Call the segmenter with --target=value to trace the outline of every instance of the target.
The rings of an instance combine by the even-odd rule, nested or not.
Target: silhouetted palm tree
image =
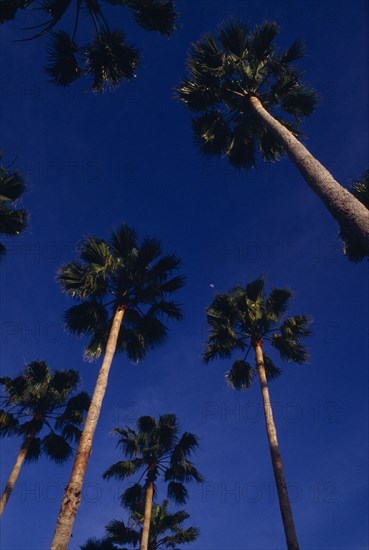
[[[362,247],[359,240],[348,231],[341,227],[340,236],[344,244],[344,252],[348,257],[350,261],[358,262],[369,256],[369,252]],[[356,180],[351,188],[351,192],[368,210],[368,216],[369,214],[369,170],[367,170],[362,177]]]
[[[25,184],[23,179],[17,171],[12,172],[0,165],[0,234],[8,236],[17,236],[24,230],[27,224],[28,215],[25,210],[16,208],[16,204],[23,194],[25,190]],[[0,256],[6,252],[5,246],[0,242]],[[3,156],[0,151],[0,163]]]
[[[189,514],[182,510],[172,513],[167,510],[168,505],[168,501],[164,500],[162,504],[153,504],[152,509],[148,547],[148,550],[172,549],[179,550],[178,545],[194,542],[199,536],[199,530],[193,526],[184,529],[183,523],[190,518]],[[85,545],[81,546],[81,550],[121,550],[123,544],[125,549],[127,545],[134,550],[138,550],[142,536],[142,526],[144,519],[144,509],[140,510],[133,510],[130,522],[132,526],[126,525],[123,521],[115,520],[106,525],[107,538],[100,540],[89,539]]]
[[[127,42],[124,32],[119,29],[112,29],[102,9],[102,3],[97,0],[40,0],[38,9],[46,15],[47,19],[29,29],[37,29],[36,35],[28,39],[37,38],[46,35],[50,36],[49,57],[49,64],[46,70],[52,82],[64,86],[70,85],[82,76],[90,76],[93,81],[92,89],[96,92],[101,92],[108,88],[113,89],[123,80],[131,80],[135,75],[135,71],[140,60],[140,55],[138,50]],[[107,0],[110,4],[116,7],[125,7],[129,8],[137,24],[148,31],[157,31],[166,36],[171,36],[175,28],[175,21],[177,16],[172,0]],[[2,0],[0,4],[0,23],[14,18],[18,9],[33,8],[36,0]],[[90,17],[95,37],[86,45],[87,39],[80,38],[80,46],[76,41],[76,36],[79,29],[80,16],[84,14]],[[72,7],[74,14],[74,22],[70,33],[63,30],[54,30],[68,11],[72,11]]]
[[[84,414],[90,403],[90,397],[84,392],[74,395],[80,381],[78,373],[74,370],[56,371],[52,373],[45,362],[35,361],[28,364],[22,374],[14,378],[4,377],[0,379],[0,384],[4,387],[4,392],[0,397],[1,408],[0,415],[0,436],[19,436],[23,440],[19,454],[0,501],[0,514],[1,516],[16,482],[23,462],[36,461],[43,453],[56,463],[62,463],[71,457],[73,450],[69,442],[78,442],[82,432],[79,427],[84,422]]]
[[[282,359],[290,362],[303,363],[307,361],[307,353],[301,342],[302,338],[310,334],[308,327],[309,321],[305,315],[284,318],[292,294],[290,290],[277,288],[273,289],[268,298],[264,294],[264,280],[260,278],[243,287],[237,287],[226,294],[217,294],[207,311],[207,319],[210,330],[204,359],[206,363],[216,358],[230,358],[234,351],[242,354],[240,359],[236,360],[226,376],[229,386],[239,390],[248,389],[255,375],[254,370],[246,360],[251,349],[255,351],[256,366],[261,386],[267,433],[282,517],[288,548],[294,550],[299,548],[291,509],[270,401],[267,380],[275,378],[281,373],[269,356],[265,355],[264,350],[266,344],[273,346],[279,353]]]
[[[304,55],[303,45],[297,40],[286,51],[278,51],[273,43],[279,29],[275,22],[267,22],[250,32],[242,22],[232,21],[223,25],[215,38],[209,33],[192,48],[188,63],[189,77],[183,81],[178,91],[179,97],[195,115],[192,121],[195,139],[204,155],[227,156],[231,164],[237,168],[251,167],[255,165],[257,154],[265,161],[274,161],[287,154],[294,163],[312,190],[316,193],[339,224],[355,236],[365,251],[369,252],[369,215],[364,206],[347,190],[342,187],[296,138],[301,120],[312,113],[317,103],[316,93],[302,83],[301,76],[290,64]]]
[[[122,496],[122,503],[131,510],[142,506],[143,512],[143,523],[140,550],[148,550],[153,497],[156,490],[156,481],[161,475],[167,484],[168,497],[181,504],[186,502],[188,493],[184,483],[191,481],[202,482],[202,477],[189,459],[190,455],[198,448],[198,441],[195,435],[185,432],[180,438],[176,415],[172,414],[160,415],[159,421],[146,415],[138,419],[136,431],[128,427],[124,429],[115,428],[114,433],[120,436],[118,446],[129,459],[114,464],[104,473],[103,477],[108,479],[112,477],[122,480],[140,473],[140,480],[135,484],[127,489]],[[140,484],[141,478],[145,479],[144,487]]]
[[[171,275],[179,268],[180,260],[173,254],[163,256],[160,241],[146,237],[140,245],[135,230],[125,224],[113,233],[110,243],[95,237],[86,238],[81,244],[79,250],[79,262],[68,264],[60,269],[58,279],[64,291],[79,301],[79,305],[70,308],[65,315],[67,329],[81,336],[90,335],[91,339],[85,350],[85,358],[96,359],[104,352],[104,359],[97,380],[83,434],[78,449],[69,483],[65,491],[51,550],[61,550],[67,547],[73,524],[80,502],[82,485],[92,447],[92,443],[108,381],[108,376],[115,352],[124,352],[129,359],[137,362],[151,350],[163,344],[167,338],[167,328],[160,318],[179,320],[182,316],[179,305],[167,297],[184,285],[184,277]]]

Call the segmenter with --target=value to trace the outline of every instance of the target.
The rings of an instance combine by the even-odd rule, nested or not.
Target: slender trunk
[[[263,106],[257,97],[251,96],[249,100],[251,105],[264,125],[273,132],[275,136],[285,149],[289,157],[295,164],[303,177],[312,190],[318,195],[326,207],[339,224],[353,236],[357,238],[365,251],[369,254],[369,211],[363,204],[337,182],[329,172],[295,137],[289,130],[275,119]]]
[[[154,489],[154,485],[153,481],[148,481],[146,492],[144,518],[140,548],[140,550],[148,550],[149,536],[150,527],[152,510],[152,505]]]
[[[25,459],[30,446],[35,436],[35,431],[27,434],[26,438],[22,445],[14,466],[1,497],[0,504],[0,518],[2,515],[5,507],[9,499],[19,475],[21,467]]]
[[[66,550],[69,542],[75,517],[81,501],[81,496],[82,486],[87,466],[91,451],[93,438],[101,410],[103,398],[105,394],[108,381],[108,376],[116,348],[120,328],[126,307],[122,306],[116,310],[111,328],[103,362],[98,376],[82,435],[79,444],[69,482],[64,492],[64,497],[61,506],[51,547],[51,550]]]
[[[257,366],[260,382],[263,400],[264,412],[272,463],[277,490],[288,550],[299,550],[299,546],[295,529],[294,522],[285,479],[282,459],[280,453],[270,400],[266,376],[261,342],[256,342],[254,346]]]

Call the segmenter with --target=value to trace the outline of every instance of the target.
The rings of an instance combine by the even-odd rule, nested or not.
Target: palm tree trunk
[[[284,473],[282,459],[280,453],[270,400],[266,376],[261,342],[256,342],[254,346],[256,358],[256,362],[260,381],[263,400],[265,420],[274,474],[277,490],[288,550],[299,550],[299,546],[295,529]]]
[[[126,307],[120,306],[116,310],[111,328],[103,362],[98,376],[82,435],[79,444],[69,482],[64,492],[64,497],[61,506],[51,547],[51,550],[66,550],[69,542],[75,517],[81,501],[81,496],[82,486],[87,466],[91,451],[93,438],[101,410],[103,400],[106,390],[110,368],[114,357],[119,333]]]
[[[303,177],[312,190],[318,195],[326,207],[341,226],[358,239],[365,251],[369,253],[369,211],[363,204],[337,182],[329,172],[295,137],[289,130],[268,113],[256,96],[250,96],[249,101],[257,115],[265,126],[270,129],[285,149],[289,157],[295,164]]]
[[[145,506],[143,527],[140,548],[140,550],[148,550],[149,536],[150,525],[151,521],[152,505],[154,489],[154,485],[153,481],[149,481],[147,485],[146,492]]]
[[[0,518],[2,515],[5,507],[9,499],[19,475],[21,467],[25,459],[30,446],[35,436],[35,432],[31,432],[33,433],[28,433],[24,442],[22,445],[17,457],[16,462],[11,473],[6,485],[0,501]]]

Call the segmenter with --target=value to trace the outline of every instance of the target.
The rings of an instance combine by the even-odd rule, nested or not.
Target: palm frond
[[[277,322],[283,314],[287,311],[290,300],[292,296],[292,292],[288,289],[274,288],[267,299],[265,305],[266,311],[268,315],[273,321]]]
[[[137,460],[132,460],[130,461],[120,461],[114,464],[106,470],[103,474],[103,479],[109,479],[114,478],[119,480],[123,480],[136,474],[138,470],[142,467],[141,461]]]
[[[278,350],[280,354],[282,359],[291,362],[302,364],[308,362],[308,354],[305,347],[294,338],[287,338],[279,334],[273,334],[271,344]]]
[[[269,356],[267,356],[264,352],[263,354],[264,362],[264,366],[266,374],[267,380],[272,380],[280,376],[282,373],[281,369],[275,366],[275,365]]]
[[[247,390],[250,386],[253,380],[255,375],[254,371],[249,363],[243,360],[238,360],[234,362],[232,367],[230,371],[226,373],[226,379],[228,386],[233,389],[240,390]]]
[[[72,39],[69,34],[63,31],[60,31],[51,33],[51,39],[49,47],[49,63],[46,68],[46,72],[50,77],[52,82],[58,85],[67,86],[71,84],[75,81],[82,75],[82,71],[76,56],[78,52],[78,47]]]
[[[143,29],[150,31],[157,31],[166,36],[171,36],[176,28],[175,23],[177,16],[174,7],[173,0],[148,0],[144,1],[140,0],[130,0],[128,4],[132,9],[136,21]]]
[[[39,458],[41,454],[41,440],[38,436],[37,438],[33,438],[29,447],[25,458],[25,462],[29,463],[34,462],[36,462]]]
[[[42,440],[42,449],[45,454],[52,460],[57,463],[61,463],[67,460],[72,456],[73,450],[65,438],[57,434],[52,432],[44,437]]]
[[[279,32],[279,28],[275,20],[270,22],[265,22],[262,26],[257,26],[251,38],[250,43],[250,48],[257,61],[262,61],[266,57],[272,52],[272,48],[273,42],[275,38]]]
[[[284,64],[288,64],[300,58],[304,57],[305,53],[305,46],[303,41],[297,38],[291,45],[291,46],[284,51],[279,57],[278,62]]]
[[[106,88],[110,89],[114,89],[120,84],[122,80],[131,80],[135,75],[135,70],[139,62],[139,51],[132,46],[125,43],[124,34],[120,31],[116,30],[112,32],[107,31],[101,33],[91,42],[86,51],[87,74],[93,78],[93,91],[98,92],[103,92]]]
[[[182,504],[186,503],[188,496],[188,492],[186,488],[182,483],[174,481],[170,481],[168,484],[167,488],[167,492],[168,498],[172,500],[177,504]]]
[[[249,44],[249,39],[247,26],[243,23],[239,22],[236,20],[230,20],[222,24],[218,32],[218,38],[222,47],[227,53],[235,56],[238,58],[242,58],[248,50]]]
[[[79,335],[77,336],[83,336],[87,334],[95,334],[108,328],[108,315],[104,306],[95,300],[89,300],[72,307],[67,310],[64,315],[64,322],[69,332]]]
[[[113,520],[106,525],[106,531],[108,535],[108,539],[112,542],[122,545],[123,544],[135,545],[139,543],[140,539],[140,534],[133,529],[125,525],[124,521]]]
[[[192,120],[192,127],[195,141],[199,147],[201,152],[206,156],[220,156],[226,152],[229,147],[230,134],[228,126],[221,111],[213,110],[203,115]]]

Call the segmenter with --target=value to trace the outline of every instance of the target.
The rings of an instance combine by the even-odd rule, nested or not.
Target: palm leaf
[[[228,53],[240,58],[244,56],[248,49],[249,42],[248,31],[246,25],[235,20],[230,20],[221,26],[218,33],[218,38],[224,50]]]
[[[87,74],[93,78],[93,91],[98,92],[103,92],[106,88],[111,89],[115,89],[123,79],[132,79],[135,75],[135,70],[139,61],[139,54],[137,49],[125,43],[124,34],[120,31],[116,30],[112,32],[107,31],[103,32],[92,41],[86,51]]]
[[[232,389],[241,390],[247,390],[250,386],[254,378],[255,373],[250,364],[243,360],[238,360],[234,362],[232,367],[230,371],[226,373],[226,379],[227,383]]]
[[[188,492],[186,488],[182,483],[174,481],[170,481],[168,484],[167,488],[167,492],[168,498],[172,500],[177,504],[184,504],[187,500],[188,496]]]
[[[70,308],[65,312],[64,319],[66,327],[71,333],[75,333],[79,336],[83,336],[87,334],[94,334],[107,329],[108,323],[108,315],[104,306],[95,300],[90,300]]]
[[[52,460],[57,463],[61,463],[67,460],[71,457],[73,452],[72,448],[69,444],[64,437],[52,432],[44,437],[42,440],[42,449],[45,454]]]
[[[59,31],[57,32],[51,33],[51,42],[49,48],[49,63],[46,68],[46,72],[54,83],[63,86],[68,86],[79,78],[82,74],[81,68],[76,57],[78,51],[78,47],[72,39],[69,34],[63,31]]]
[[[157,31],[166,36],[171,36],[176,28],[175,21],[177,17],[172,0],[151,0],[147,1],[137,0],[129,0],[128,4],[132,9],[136,21],[143,29],[150,31]]]

